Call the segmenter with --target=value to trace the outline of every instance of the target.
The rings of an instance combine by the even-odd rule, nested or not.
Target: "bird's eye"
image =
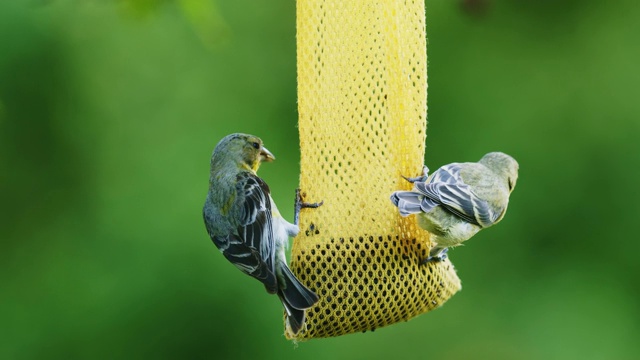
[[[253,142],[252,145],[255,149],[259,149],[260,148],[260,144],[257,142]]]
[[[508,182],[509,191],[512,191],[513,187],[513,182],[511,178],[510,179],[509,177]]]

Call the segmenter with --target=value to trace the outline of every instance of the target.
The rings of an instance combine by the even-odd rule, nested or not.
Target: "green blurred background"
[[[242,131],[260,135],[279,160],[260,170],[279,204],[290,204],[298,179],[299,153],[296,124],[295,1],[262,0],[102,1],[96,0],[0,1],[0,359],[230,358],[283,359],[489,358],[494,359],[632,359],[640,353],[640,240],[636,230],[640,213],[639,168],[640,8],[635,1],[564,0],[560,1],[493,0],[427,1],[427,26],[429,42],[429,121],[426,160],[431,169],[452,161],[475,161],[488,151],[499,150],[512,154],[521,164],[520,178],[507,216],[501,225],[479,234],[470,244],[450,253],[465,287],[442,308],[407,322],[367,333],[294,345],[283,338],[280,302],[228,264],[208,239],[200,216],[207,185],[211,148],[227,133]],[[280,205],[287,218],[292,218],[291,206]]]

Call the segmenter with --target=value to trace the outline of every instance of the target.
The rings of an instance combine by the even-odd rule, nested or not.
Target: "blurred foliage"
[[[283,338],[280,302],[226,263],[207,237],[199,212],[207,189],[209,156],[215,143],[227,133],[242,131],[260,135],[279,160],[260,169],[279,204],[290,203],[299,177],[296,120],[295,1],[101,0],[0,1],[0,282],[0,359],[60,358],[250,358],[277,359],[295,356],[308,359],[374,358],[629,359],[640,353],[640,282],[640,243],[633,227],[640,210],[637,186],[640,173],[638,85],[640,81],[640,9],[634,1],[431,1],[427,3],[429,50],[429,121],[426,162],[432,169],[451,161],[474,161],[487,151],[500,150],[512,154],[521,164],[520,179],[505,221],[450,254],[465,288],[442,308],[411,321],[368,333],[292,345]],[[280,209],[290,218],[293,210],[281,204]]]

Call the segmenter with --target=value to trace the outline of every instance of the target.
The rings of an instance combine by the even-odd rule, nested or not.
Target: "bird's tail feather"
[[[305,310],[296,309],[291,306],[284,297],[282,292],[279,292],[278,295],[284,307],[287,316],[286,319],[288,325],[291,331],[294,335],[298,333],[302,328],[304,324],[305,320]]]
[[[302,310],[309,308],[317,302],[319,298],[315,293],[306,287],[300,282],[286,265],[281,266],[282,279],[285,282],[280,286],[280,290],[284,298],[291,307],[295,309]]]
[[[297,334],[303,326],[305,321],[305,309],[312,307],[319,299],[315,293],[306,287],[300,282],[285,264],[281,268],[281,280],[283,281],[278,292],[279,297],[282,302],[287,314],[287,321],[293,333]]]
[[[397,191],[392,194],[390,198],[393,204],[399,209],[399,213],[404,217],[413,214],[428,212],[440,204],[418,192],[410,191]]]

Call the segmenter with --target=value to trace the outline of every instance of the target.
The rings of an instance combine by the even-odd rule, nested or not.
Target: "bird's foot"
[[[411,177],[411,178],[403,176],[402,176],[405,180],[411,183],[420,182],[425,182],[427,178],[427,176]]]
[[[414,177],[408,177],[402,176],[405,180],[411,183],[420,182],[426,182],[427,179],[429,175],[428,176],[429,171],[428,167],[425,165],[423,168],[423,174],[422,176]]]
[[[311,203],[303,202],[301,194],[300,189],[296,189],[296,195],[294,207],[294,224],[298,226],[300,212],[302,208],[317,208],[322,205],[323,205],[324,201],[322,201],[318,203]]]
[[[429,256],[421,262],[421,266],[422,265],[432,262],[440,262],[446,260],[448,256],[447,257],[448,248],[446,248],[434,255]]]

